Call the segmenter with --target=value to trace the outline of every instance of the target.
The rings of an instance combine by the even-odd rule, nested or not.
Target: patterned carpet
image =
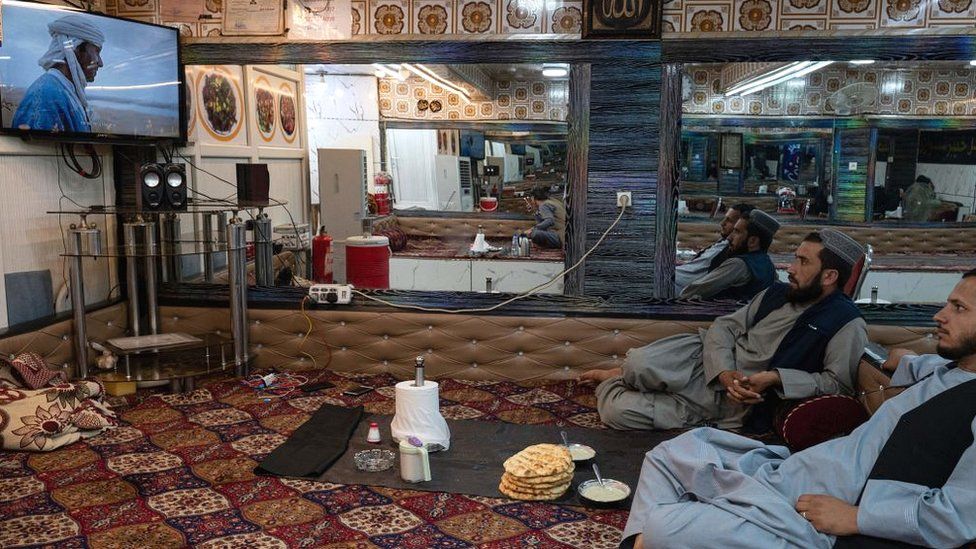
[[[597,510],[541,503],[524,503],[501,499],[254,476],[252,468],[325,402],[348,405],[363,404],[369,413],[393,414],[393,378],[385,375],[349,377],[327,372],[312,381],[328,379],[338,386],[310,397],[301,392],[267,401],[235,380],[200,382],[197,391],[182,395],[145,395],[113,402],[126,424],[98,437],[47,453],[0,452],[0,547],[39,545],[55,547],[260,547],[441,548],[484,547],[589,548],[616,547],[628,513],[623,510]],[[581,388],[571,382],[540,384],[445,380],[440,387],[444,417],[530,424],[542,423],[600,428],[592,388]],[[358,399],[340,396],[340,391],[359,382],[380,388]]]

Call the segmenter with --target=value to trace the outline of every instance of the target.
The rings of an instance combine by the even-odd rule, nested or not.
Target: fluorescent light
[[[976,66],[976,60],[972,60],[968,63],[972,66]]]
[[[558,78],[565,77],[569,72],[567,69],[559,67],[551,67],[549,68],[544,68],[542,71],[542,75],[546,77],[554,78]]]
[[[875,63],[875,60],[863,59],[865,60],[851,60],[850,63],[854,65],[869,65]]]
[[[399,78],[398,72],[394,71],[380,63],[374,63],[371,65],[375,68],[375,73],[378,77],[382,77]]]
[[[792,63],[783,68],[757,78],[743,84],[738,85],[726,92],[725,96],[736,95],[740,95],[744,96],[781,83],[791,79],[798,78],[827,66],[833,63],[833,61],[827,61],[815,62],[806,61]]]

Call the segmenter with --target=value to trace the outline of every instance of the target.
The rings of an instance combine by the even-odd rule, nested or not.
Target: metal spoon
[[[571,445],[570,444],[568,440],[567,435],[565,431],[560,431],[560,434],[564,444],[567,448]]]
[[[600,474],[598,466],[594,463],[592,466],[596,477],[601,486],[605,488],[604,480],[602,478]]]

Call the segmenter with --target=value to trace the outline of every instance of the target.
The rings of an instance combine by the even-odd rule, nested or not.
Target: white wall
[[[974,208],[974,193],[976,193],[976,165],[939,164],[919,163],[916,170],[916,175],[925,175],[932,180],[939,198],[949,201],[958,202],[964,204],[960,211],[960,216],[976,212]]]
[[[396,201],[395,206],[400,209],[418,208],[432,210],[440,210],[435,182],[435,161],[437,154],[437,130],[413,129],[388,129],[386,132],[389,169],[393,179]]]
[[[69,225],[80,221],[78,215],[62,215],[59,222],[59,216],[45,213],[49,211],[80,209],[69,200],[85,206],[115,203],[111,153],[107,147],[97,147],[103,166],[102,176],[95,180],[84,179],[67,168],[53,144],[26,144],[18,138],[0,136],[0,214],[2,230],[0,238],[0,268],[4,274],[50,269],[54,297],[69,276],[68,265],[61,255],[64,251],[62,229],[67,240]],[[104,301],[118,282],[114,259],[84,259],[86,304]],[[110,216],[93,216],[88,219],[102,229],[102,249],[107,250],[116,244],[114,219]],[[8,326],[6,289],[4,279],[0,275],[0,329]],[[70,301],[65,301],[56,310],[70,310]],[[89,159],[80,159],[84,166],[89,166]]]
[[[331,76],[305,75],[305,99],[308,131],[311,203],[318,204],[318,159],[316,150],[320,148],[349,148],[365,150],[367,154],[369,186],[372,190],[374,173],[380,169],[380,143],[377,80],[374,76]]]

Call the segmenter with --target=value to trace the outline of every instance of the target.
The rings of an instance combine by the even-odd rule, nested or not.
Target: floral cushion
[[[80,381],[73,383],[63,383],[41,389],[28,389],[7,384],[0,386],[0,445],[5,450],[48,451],[98,434],[108,428],[119,425],[116,415],[101,402],[104,395],[104,387],[96,381]]]

